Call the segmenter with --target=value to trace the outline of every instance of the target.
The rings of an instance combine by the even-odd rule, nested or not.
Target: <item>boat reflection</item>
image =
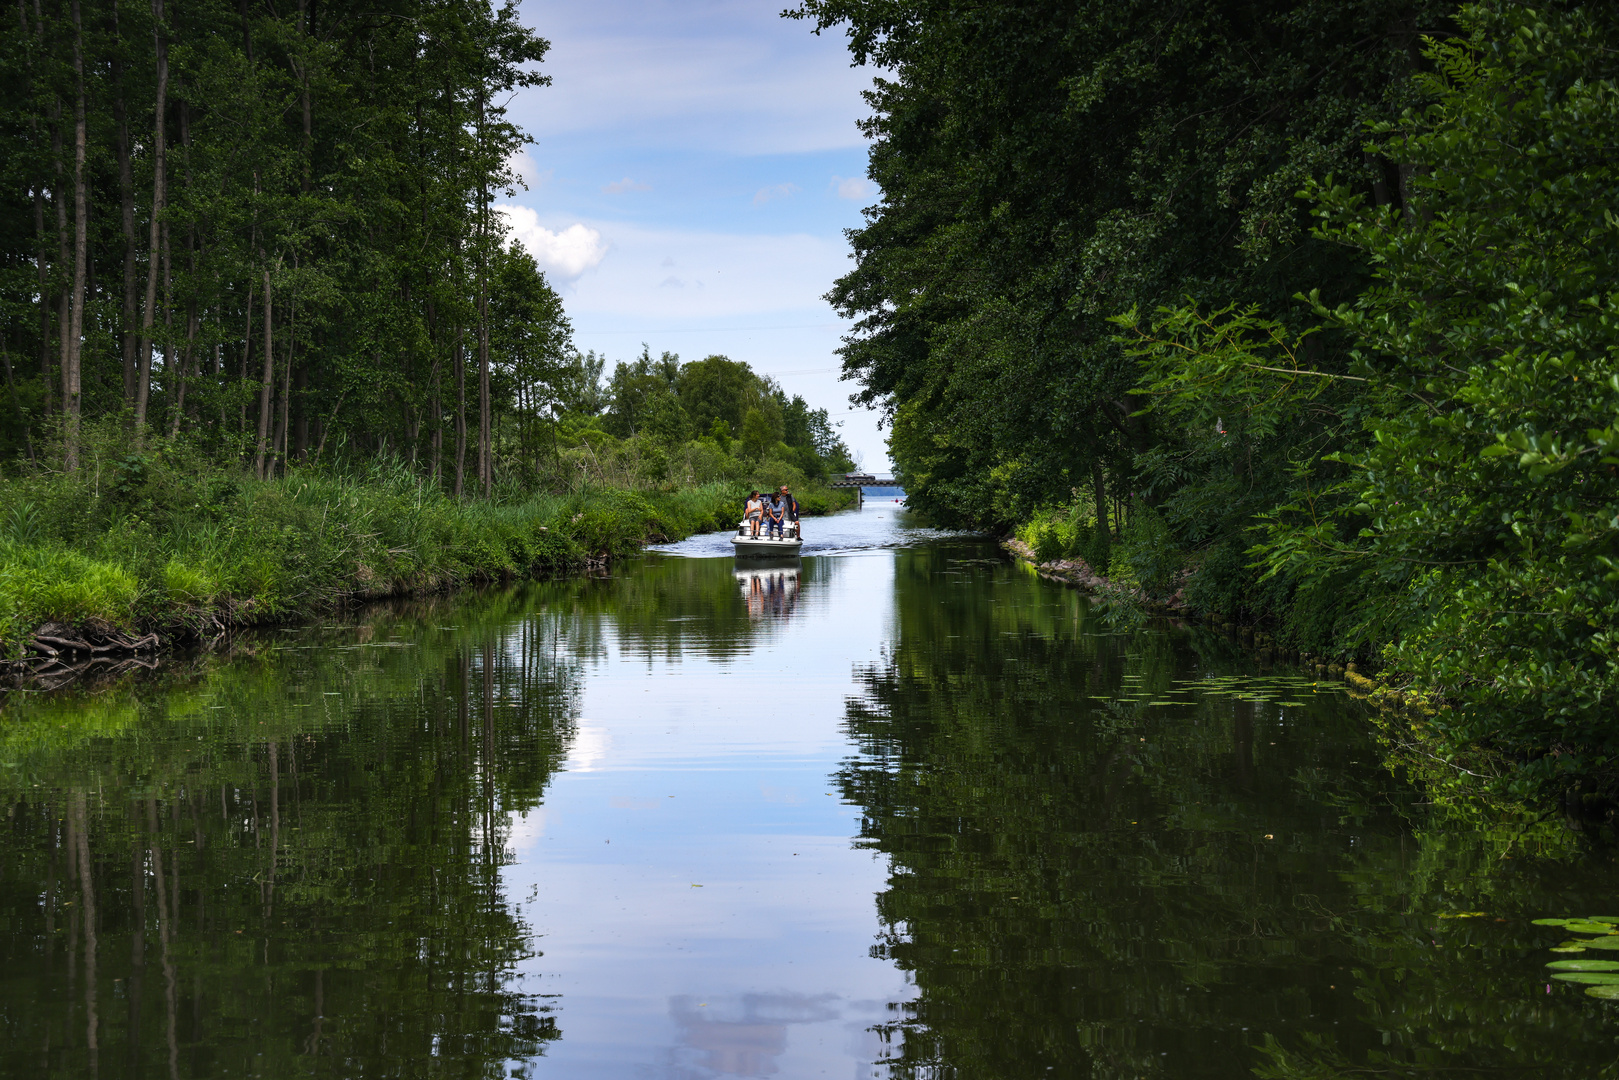
[[[745,600],[750,620],[784,619],[790,616],[796,604],[800,590],[801,566],[798,558],[763,563],[754,562],[745,567],[740,567],[734,572]]]

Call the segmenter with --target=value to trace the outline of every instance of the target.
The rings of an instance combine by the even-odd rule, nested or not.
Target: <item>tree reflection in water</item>
[[[984,1080],[1041,1077],[1279,1077],[1610,1077],[1618,1074],[1612,1009],[1567,986],[1545,989],[1546,932],[1528,921],[1553,910],[1616,914],[1611,860],[1502,859],[1502,839],[1427,821],[1420,795],[1382,768],[1367,717],[1338,696],[1309,699],[1297,707],[1199,690],[1186,680],[1251,670],[1217,639],[1165,628],[1119,636],[1096,624],[1080,598],[1012,569],[976,569],[946,549],[900,552],[896,578],[897,638],[889,655],[862,671],[846,727],[858,750],[838,775],[845,799],[864,808],[860,841],[890,859],[889,885],[876,901],[882,932],[874,951],[913,974],[917,993],[882,1029],[892,1076]]]
[[[353,626],[258,640],[228,663],[206,662],[202,671],[89,697],[10,705],[0,739],[9,828],[0,837],[0,1019],[0,1075],[41,1077],[505,1075],[504,1061],[536,1056],[560,1033],[544,999],[511,989],[507,976],[530,951],[529,929],[499,887],[510,814],[535,806],[570,737],[577,678],[569,652],[497,595],[480,608],[455,608],[461,627],[435,630],[436,605],[418,605]]]

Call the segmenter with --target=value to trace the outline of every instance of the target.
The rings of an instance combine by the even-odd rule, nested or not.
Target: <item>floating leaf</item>
[[[1612,985],[1619,986],[1619,974],[1595,972],[1561,972],[1553,974],[1552,979],[1580,984],[1597,985]]]
[[[1550,962],[1545,966],[1553,970],[1572,971],[1619,971],[1619,961],[1592,959],[1587,960],[1562,960]]]
[[[1571,943],[1587,948],[1605,950],[1619,950],[1619,935],[1610,935],[1597,938],[1578,940]]]
[[[1601,999],[1610,1000],[1619,999],[1619,985],[1589,985],[1585,991],[1587,995]]]
[[[1582,946],[1562,946],[1558,947],[1554,947],[1549,950],[1555,953],[1576,954],[1585,952],[1587,950]]]
[[[1586,934],[1608,934],[1613,932],[1613,928],[1605,923],[1581,919],[1565,921],[1564,927],[1571,932]]]
[[[1612,925],[1619,925],[1619,916],[1589,916],[1586,921],[1601,923]]]
[[[1532,925],[1543,926],[1564,926],[1573,920],[1565,918],[1544,918],[1532,920]]]

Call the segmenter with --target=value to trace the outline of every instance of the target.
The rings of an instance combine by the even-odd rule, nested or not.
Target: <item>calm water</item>
[[[157,678],[76,699],[13,697],[0,715],[0,1076],[36,1077],[1068,1078],[1591,1077],[1619,1075],[1615,1008],[1545,976],[1562,932],[1529,925],[1540,915],[1619,914],[1613,862],[1500,858],[1499,839],[1434,827],[1420,796],[1383,767],[1368,722],[1337,688],[1254,666],[1219,639],[1167,625],[1113,634],[1075,594],[1002,561],[993,546],[913,528],[897,505],[872,499],[861,513],[808,521],[802,564],[739,571],[722,536],[695,538],[597,579],[541,584],[370,611],[329,625],[258,637]]]

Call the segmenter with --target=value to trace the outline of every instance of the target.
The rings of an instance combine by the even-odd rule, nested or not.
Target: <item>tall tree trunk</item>
[[[126,405],[133,405],[136,384],[137,312],[136,286],[137,260],[133,173],[120,37],[117,0],[113,2],[112,12],[115,42],[112,63],[114,86],[113,113],[117,129],[116,148],[119,173],[122,230],[124,245],[122,312],[120,327],[120,353],[122,361],[123,393]]]
[[[299,404],[296,416],[294,438],[293,457],[301,462],[307,459],[310,434],[309,411],[307,390],[308,384],[308,361],[298,367],[294,377],[294,387]]]
[[[489,244],[489,202],[487,184],[480,178],[479,193],[479,276],[478,280],[479,352],[478,386],[479,396],[479,477],[482,493],[487,499],[492,493],[492,442],[489,355],[488,276]],[[478,125],[480,152],[485,149],[482,144],[486,136],[486,114],[483,94],[480,89]],[[480,168],[488,164],[480,154]]]
[[[249,365],[253,335],[254,295],[255,282],[250,277],[246,305],[246,327],[244,333],[244,346],[239,371],[238,387],[245,387]],[[246,428],[246,403],[244,397],[239,408],[239,435],[245,436]]]
[[[441,380],[441,356],[435,302],[430,291],[426,303],[428,326],[433,358],[430,377],[431,389],[431,410],[433,421],[431,479],[436,488],[442,484],[443,427]]]
[[[44,183],[36,185],[34,196],[36,235],[36,265],[37,285],[40,298],[39,317],[39,361],[44,391],[42,410],[47,416],[52,410],[52,392],[50,375],[51,295],[44,208]]]
[[[260,389],[255,475],[261,480],[266,478],[265,468],[270,416],[270,401],[274,376],[272,326],[273,313],[272,304],[272,284],[270,271],[267,266],[263,273],[263,368]]]
[[[134,412],[137,429],[145,425],[149,401],[152,354],[152,332],[155,316],[159,263],[159,229],[166,196],[166,104],[168,81],[167,41],[164,26],[164,0],[152,0],[157,78],[153,151],[154,175],[148,250],[149,254],[141,337],[137,353],[137,379]]]
[[[161,311],[165,339],[162,384],[172,409],[178,373],[174,345],[175,338],[172,331],[173,297],[171,246],[171,231],[169,223],[165,220],[160,231],[161,269],[162,276]]]
[[[170,438],[177,437],[185,410],[189,380],[194,374],[194,348],[199,326],[195,279],[196,261],[195,223],[188,222],[186,239],[187,305],[187,327],[185,348],[179,368],[170,424]],[[190,190],[192,183],[190,153],[191,137],[189,121],[189,104],[182,89],[179,102],[180,130],[186,189]]]
[[[1092,460],[1092,476],[1093,496],[1098,528],[1105,533],[1110,532],[1109,528],[1104,471],[1100,460]],[[1092,568],[1099,574],[1106,574],[1106,567]]]
[[[63,352],[63,386],[65,470],[74,471],[78,468],[81,409],[81,362],[88,255],[87,229],[88,206],[85,170],[87,147],[87,132],[81,7],[80,0],[72,0],[70,7],[74,27],[73,62],[75,78],[74,189],[74,212],[75,216],[71,318]]]
[[[463,496],[464,488],[466,441],[466,371],[462,328],[458,325],[455,331],[456,338],[453,353],[457,400],[455,422],[455,449],[456,459],[454,497],[458,499]]]
[[[481,298],[480,337],[479,342],[480,480],[483,496],[490,497],[492,490],[492,420],[488,314],[488,297],[486,291]]]
[[[275,463],[279,463],[284,473],[287,459],[287,443],[289,431],[291,384],[292,372],[295,356],[297,304],[295,291],[290,302],[287,324],[286,362],[282,377],[282,386],[280,394],[280,415],[276,424],[275,458],[272,464],[272,472]]]
[[[51,411],[53,394],[50,373],[51,308],[53,299],[51,289],[47,237],[45,223],[45,192],[48,183],[44,175],[36,176],[33,192],[36,244],[35,260],[39,303],[38,357],[43,389],[42,412],[48,416]],[[32,30],[38,52],[43,53],[44,23],[40,0],[34,0],[35,21]],[[60,146],[54,118],[51,129],[54,150],[58,164],[56,183],[51,186],[55,192],[60,190]],[[19,24],[23,35],[30,33],[26,8],[22,0],[18,0]],[[37,114],[29,110],[29,129],[37,144],[39,138],[39,123]],[[30,92],[34,92],[33,50],[29,52],[27,79]]]
[[[61,127],[61,104],[58,98],[52,105],[52,140],[56,179],[52,192],[52,200],[56,213],[58,249],[57,269],[59,274],[71,275],[72,259],[66,193],[68,183],[63,158],[65,153]],[[55,373],[61,378],[69,346],[71,308],[71,287],[59,277],[56,283],[57,318],[56,325],[58,359]],[[51,383],[50,373],[45,371],[47,387]]]

